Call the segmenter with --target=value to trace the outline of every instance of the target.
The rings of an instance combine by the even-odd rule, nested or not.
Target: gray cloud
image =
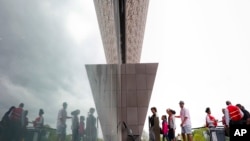
[[[43,108],[45,111],[46,122],[54,127],[57,113],[63,101],[68,101],[69,105],[69,111],[79,108],[82,114],[86,114],[89,107],[94,105],[84,65],[86,64],[105,63],[104,58],[104,54],[99,37],[92,33],[84,40],[79,44],[74,41],[65,28],[66,15],[73,10],[79,11],[82,7],[80,5],[74,9],[75,4],[69,1],[34,1],[30,0],[24,1],[14,1],[2,0],[0,3],[0,86],[0,117],[9,107],[13,105],[17,106],[21,102],[25,102],[25,109],[29,110],[29,116],[31,120],[37,116],[39,108]],[[82,18],[89,13],[82,13]],[[87,29],[90,27],[84,27]]]

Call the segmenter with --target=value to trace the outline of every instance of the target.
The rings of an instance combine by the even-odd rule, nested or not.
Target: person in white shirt
[[[43,109],[40,109],[39,111],[39,115],[35,120],[34,122],[33,120],[34,127],[37,128],[42,128],[44,124],[44,120],[43,116],[44,112]]]
[[[35,130],[36,132],[34,133],[33,140],[41,141],[43,130],[44,132],[43,127],[44,123],[44,119],[43,115],[44,113],[43,109],[40,109],[39,111],[39,115],[35,120],[34,122],[33,120],[33,126],[34,126],[36,130]]]
[[[176,112],[175,111],[171,109],[167,109],[166,112],[167,112],[169,116],[168,115],[168,120],[169,130],[168,137],[170,141],[174,141],[175,137],[176,124],[175,123],[175,114]]]
[[[191,125],[191,121],[189,111],[187,108],[184,108],[184,101],[180,101],[179,103],[180,109],[181,107],[180,116],[176,116],[177,118],[181,118],[181,129],[183,141],[186,141],[186,134],[188,138],[188,141],[192,141],[192,134]]]
[[[63,104],[63,108],[58,112],[57,123],[57,133],[58,137],[57,140],[60,141],[65,141],[66,135],[66,126],[67,128],[66,124],[66,120],[70,118],[72,118],[67,116],[67,110],[66,112],[67,107],[67,103],[65,101]]]
[[[211,110],[208,106],[205,111],[207,113],[206,118],[206,127],[211,128],[215,128],[217,126],[218,120],[214,118],[215,117],[211,115]]]

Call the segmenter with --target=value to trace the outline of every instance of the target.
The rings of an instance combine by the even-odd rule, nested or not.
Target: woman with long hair
[[[168,120],[169,130],[168,137],[170,141],[175,141],[175,132],[176,128],[175,117],[176,112],[175,111],[171,109],[167,109],[166,111],[169,116],[168,115]]]

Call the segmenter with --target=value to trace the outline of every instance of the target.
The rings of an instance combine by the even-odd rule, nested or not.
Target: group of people
[[[184,101],[180,101],[179,103],[180,109],[181,107],[180,114],[181,115],[174,115],[176,114],[175,110],[169,108],[165,110],[168,115],[162,115],[161,119],[162,121],[161,128],[159,125],[159,120],[156,107],[153,107],[151,108],[152,116],[149,117],[149,129],[150,129],[149,133],[150,137],[150,141],[160,141],[160,134],[162,134],[162,140],[165,141],[165,140],[170,141],[176,141],[175,133],[176,127],[175,117],[176,118],[180,118],[181,120],[181,125],[180,123],[182,136],[183,141],[186,141],[187,138],[190,141],[192,141],[192,136],[191,121],[189,111],[188,109],[184,107]],[[177,137],[177,141],[181,141],[181,140],[179,133]]]
[[[152,116],[149,117],[150,141],[160,141],[160,133],[162,136],[162,140],[173,141],[180,141],[181,139],[179,133],[176,140],[175,136],[176,126],[175,118],[181,118],[181,125],[180,123],[182,139],[184,141],[192,141],[192,131],[191,120],[190,116],[189,111],[184,105],[184,101],[179,101],[180,110],[180,114],[177,116],[175,110],[168,108],[166,111],[167,115],[162,115],[161,118],[162,122],[160,127],[159,119],[157,113],[157,107],[151,107]],[[88,113],[85,129],[85,117],[81,115],[79,119],[80,111],[78,109],[71,112],[71,116],[68,116],[67,111],[67,103],[63,102],[62,109],[59,110],[57,118],[57,141],[65,141],[66,137],[66,131],[67,127],[66,122],[67,119],[72,119],[72,123],[71,127],[72,131],[72,141],[97,141],[97,120],[94,115],[95,109],[91,107]],[[30,122],[28,118],[28,111],[24,109],[24,104],[20,103],[18,107],[12,106],[4,115],[0,123],[1,129],[0,140],[7,141],[20,141],[25,140],[26,131],[29,123],[32,123],[34,128],[39,130],[43,128],[44,122],[44,110],[39,108],[38,116],[36,119]],[[221,122],[212,115],[211,110],[208,106],[205,110],[206,114],[206,128],[216,128],[219,122],[223,123],[225,130],[225,135],[229,137],[229,132],[230,126],[237,125],[244,125],[242,124],[250,125],[250,115],[248,111],[240,104],[233,105],[230,101],[226,101],[227,107],[222,109],[223,115]],[[40,138],[38,134],[38,140]]]
[[[41,139],[45,132],[44,128],[44,110],[42,109],[39,110],[38,115],[33,121],[29,121],[28,116],[28,110],[24,110],[24,104],[20,103],[18,107],[12,106],[4,115],[1,120],[0,125],[0,141],[23,141],[27,140],[27,128],[29,123],[33,124],[32,127],[33,125],[35,131],[33,136],[33,140],[41,141]],[[71,128],[72,130],[72,141],[97,141],[97,120],[95,116],[94,115],[95,110],[94,108],[90,108],[87,118],[86,125],[85,127],[85,116],[80,116],[79,118],[80,110],[75,110],[71,112],[71,116],[68,116],[67,111],[67,104],[65,101],[62,106],[63,108],[59,110],[57,118],[57,126],[56,130],[57,136],[57,141],[65,141],[66,139],[66,131],[67,127],[66,120],[71,118],[72,122]]]
[[[1,130],[0,140],[7,141],[20,141],[25,140],[26,137],[27,127],[29,123],[32,123],[35,129],[40,129],[42,126],[43,128],[44,121],[43,116],[44,112],[43,109],[40,109],[38,115],[38,116],[35,120],[30,122],[27,116],[28,116],[28,110],[24,110],[24,104],[22,103],[20,103],[18,107],[13,106],[9,108],[9,110],[5,113],[0,122]]]
[[[180,115],[174,115],[177,113],[173,110],[169,108],[165,110],[168,115],[164,115],[163,114],[161,118],[162,122],[160,127],[159,120],[156,107],[151,107],[152,116],[149,117],[149,126],[150,132],[149,130],[150,141],[160,141],[160,135],[162,135],[162,140],[165,141],[165,140],[170,141],[181,141],[181,137],[183,141],[189,140],[187,141],[192,141],[192,130],[190,114],[188,109],[184,107],[184,101],[179,101],[179,105],[181,109],[180,111]],[[206,115],[207,113],[205,120],[205,126],[210,129],[212,128],[216,128],[218,124],[218,122],[222,122],[224,126],[225,132],[225,136],[230,136],[229,133],[230,126],[239,125],[250,125],[250,115],[248,111],[240,104],[233,105],[230,101],[226,101],[226,108],[222,108],[223,115],[222,119],[220,121],[213,116],[212,117],[210,106],[205,109]],[[182,137],[178,134],[177,139],[175,136],[176,125],[175,122],[175,118],[180,118],[181,120],[181,125],[180,123]]]
[[[248,110],[246,110],[244,106],[240,104],[233,105],[230,101],[226,101],[226,108],[223,108],[222,111],[223,115],[221,121],[220,121],[213,116],[212,117],[211,110],[208,106],[205,111],[207,113],[206,120],[206,127],[210,128],[214,128],[217,126],[218,122],[222,122],[223,125],[225,130],[225,134],[226,136],[230,136],[229,133],[230,126],[239,125],[250,125],[250,114]]]
[[[68,119],[72,119],[72,123],[71,127],[72,131],[72,141],[97,141],[97,120],[95,116],[94,115],[95,110],[94,108],[90,108],[87,119],[86,124],[86,129],[85,126],[85,117],[81,115],[79,120],[80,109],[79,111],[78,109],[71,112],[71,115],[73,116],[68,116],[67,113],[67,104],[65,101],[63,104],[63,108],[58,112],[57,125],[57,134],[58,136],[57,141],[65,141],[66,137],[66,127],[67,129],[66,120]]]

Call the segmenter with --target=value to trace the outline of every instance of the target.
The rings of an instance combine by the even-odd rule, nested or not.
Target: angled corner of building
[[[128,128],[132,130],[134,134],[141,135],[142,133],[150,100],[157,71],[158,63],[140,63],[144,35],[146,23],[149,0],[94,0],[95,7],[104,49],[106,58],[107,64],[90,65],[86,65],[86,68],[93,96],[95,103],[105,141],[118,140],[127,140],[129,132],[125,131],[122,122],[126,123]]]

